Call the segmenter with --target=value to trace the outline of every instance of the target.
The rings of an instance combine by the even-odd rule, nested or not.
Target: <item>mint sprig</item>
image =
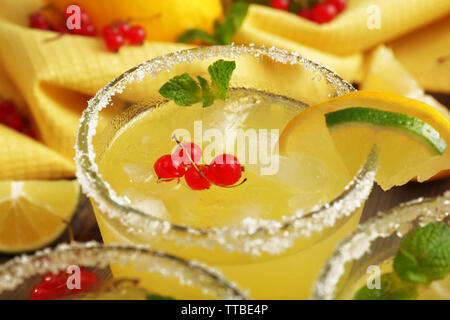
[[[400,249],[394,259],[394,270],[399,277],[406,281],[422,283],[428,283],[435,280],[443,279],[446,275],[450,273],[450,227],[443,223],[434,223],[418,229],[410,233],[400,245]]]
[[[207,68],[211,78],[211,84],[209,84],[207,80],[200,76],[197,76],[198,83],[187,73],[175,77],[171,79],[160,88],[159,93],[166,98],[172,100],[177,104],[181,106],[190,106],[196,103],[203,102],[203,107],[211,106],[216,99],[226,99],[228,95],[229,84],[231,79],[232,74],[236,67],[235,61],[230,61],[218,60]]]
[[[227,45],[231,43],[233,37],[242,24],[247,14],[249,5],[248,3],[240,2],[236,2],[227,10],[224,16],[223,22],[215,21],[214,26],[214,34],[210,34],[200,29],[190,29],[183,33],[177,40],[177,42],[190,43],[190,42],[199,41],[213,45]]]
[[[356,292],[353,298],[355,300],[408,300],[417,298],[418,292],[419,284],[428,284],[433,281],[445,278],[450,272],[450,227],[444,223],[431,223],[424,227],[415,230],[409,233],[405,239],[401,242],[399,250],[394,258],[394,272],[388,273],[381,276],[380,283],[380,289],[369,289],[366,285]]]

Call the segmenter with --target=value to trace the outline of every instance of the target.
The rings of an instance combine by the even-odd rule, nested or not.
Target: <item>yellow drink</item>
[[[248,163],[252,155],[254,144],[239,145],[239,130],[246,131],[248,140],[252,133],[261,130],[282,130],[291,119],[305,107],[296,101],[255,91],[233,90],[226,101],[217,101],[210,108],[204,108],[200,105],[184,108],[170,102],[148,110],[140,114],[119,130],[106,151],[98,158],[99,172],[118,196],[126,198],[130,206],[147,213],[175,224],[205,229],[226,227],[236,225],[246,218],[281,220],[283,216],[292,216],[300,209],[307,213],[316,205],[324,204],[335,198],[351,179],[347,169],[333,149],[328,150],[328,158],[314,158],[307,147],[288,157],[280,155],[278,169],[273,174],[261,175],[261,163]],[[360,217],[359,212],[346,221],[327,231],[330,235],[321,235],[300,241],[286,252],[274,255],[264,254],[258,257],[245,257],[241,254],[225,252],[219,248],[209,250],[176,245],[163,239],[152,239],[148,244],[171,253],[203,261],[222,271],[227,277],[237,283],[240,287],[249,289],[251,298],[262,299],[305,299],[309,297],[312,282],[323,263],[333,250],[337,241],[356,227]],[[234,188],[223,188],[216,186],[200,191],[190,189],[183,180],[159,183],[152,166],[160,156],[172,153],[176,145],[170,139],[177,129],[186,129],[193,138],[200,120],[204,137],[210,129],[222,135],[223,150],[235,145],[234,154],[241,154],[240,160],[245,167],[246,182]],[[124,234],[122,228],[111,225],[97,209],[96,214],[104,241],[109,243],[140,242]],[[212,142],[199,143],[193,139],[187,139],[201,145],[205,164],[219,153],[210,148]],[[324,236],[322,241],[315,243]]]
[[[309,297],[311,286],[317,272],[338,241],[358,224],[362,206],[370,191],[374,177],[374,154],[357,177],[351,180],[358,168],[347,168],[336,151],[323,117],[312,117],[289,137],[299,138],[278,145],[278,138],[289,121],[305,107],[354,90],[352,86],[324,67],[295,54],[272,48],[260,48],[253,46],[211,46],[177,52],[145,62],[115,79],[91,100],[81,119],[76,148],[77,176],[85,192],[92,201],[103,239],[107,243],[140,243],[189,259],[197,260],[220,270],[240,287],[249,290],[249,298],[284,299],[304,299]],[[178,140],[194,142],[203,149],[202,164],[209,164],[213,157],[225,153],[234,155],[245,168],[242,179],[248,179],[238,186],[226,188],[213,185],[207,190],[192,190],[184,180],[158,183],[153,167],[157,159],[173,152],[177,145],[172,139],[174,134]],[[224,100],[215,100],[212,106],[203,109],[199,103],[185,108],[168,101],[159,93],[160,88],[172,78],[187,72],[193,79],[210,77],[208,67],[220,59],[234,60],[236,67],[231,78],[229,96]],[[126,276],[130,271],[112,266],[116,276]],[[142,283],[152,283],[158,280],[144,278]],[[118,115],[111,120],[111,113]]]

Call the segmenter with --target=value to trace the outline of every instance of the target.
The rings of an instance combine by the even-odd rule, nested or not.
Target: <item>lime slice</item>
[[[326,122],[328,127],[354,122],[362,122],[377,125],[402,129],[418,136],[423,139],[439,154],[443,154],[447,148],[447,144],[441,137],[439,133],[430,125],[422,120],[405,114],[380,110],[369,108],[357,107],[353,107],[325,114]]]
[[[441,113],[425,103],[396,95],[378,92],[360,91],[338,97],[310,107],[299,113],[285,128],[280,138],[280,152],[291,145],[301,149],[304,138],[300,133],[306,129],[310,132],[309,141],[316,149],[322,148],[324,137],[330,136],[338,155],[339,161],[343,161],[351,174],[355,173],[361,166],[373,145],[377,145],[379,154],[379,166],[376,178],[377,183],[385,190],[404,184],[414,179],[420,182],[437,177],[448,177],[450,173],[450,150],[447,146],[450,142],[450,121]],[[328,131],[324,132],[320,125],[320,120]],[[312,122],[317,124],[314,128],[308,128]]]
[[[63,221],[70,221],[75,213],[80,201],[81,190],[77,180],[60,180],[58,181],[0,181],[0,252],[10,254],[35,250],[43,247],[49,244],[55,240],[63,233],[68,225]]]

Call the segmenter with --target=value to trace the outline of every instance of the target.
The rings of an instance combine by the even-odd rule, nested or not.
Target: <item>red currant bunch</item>
[[[51,300],[65,297],[75,293],[82,293],[89,292],[95,289],[95,285],[100,281],[99,277],[94,273],[83,268],[80,268],[80,289],[69,289],[67,286],[67,282],[69,274],[64,271],[62,271],[57,274],[49,273],[45,275],[37,285],[33,287],[29,299],[32,300]]]
[[[320,24],[326,23],[331,21],[340,13],[347,7],[347,0],[327,0],[324,2],[320,2],[316,4],[310,8],[304,8],[298,12],[298,15],[304,18],[317,23]]]
[[[286,11],[289,9],[290,4],[290,0],[270,0],[269,5],[273,8]]]
[[[133,26],[127,21],[119,21],[107,26],[103,28],[103,37],[106,45],[109,51],[116,52],[124,45],[127,40],[130,45],[141,45],[144,41],[146,37],[146,32],[144,28],[137,25]]]
[[[0,124],[4,125],[16,131],[26,135],[31,138],[36,139],[35,135],[28,120],[20,114],[17,108],[13,102],[9,100],[4,100],[0,102]]]
[[[202,155],[202,151],[200,147],[193,143],[179,143],[178,147],[172,155],[163,155],[154,163],[154,169],[160,181],[171,181],[175,179],[179,179],[184,176],[186,182],[189,187],[194,190],[201,190],[208,189],[212,184],[223,187],[229,187],[235,185],[241,178],[244,167],[240,165],[239,161],[235,156],[228,154],[223,154],[214,158],[210,165],[199,165]]]
[[[41,13],[37,12],[38,13],[34,13],[29,16],[29,24],[30,28],[38,29],[43,30],[52,30],[52,26],[51,25],[45,16]]]
[[[85,36],[94,36],[96,31],[94,26],[91,21],[89,14],[80,6],[77,4],[72,4],[72,6],[74,5],[79,7],[80,9],[80,28],[75,28],[71,30],[68,30],[66,25],[64,26],[68,32],[68,33]],[[72,14],[73,13],[67,12],[70,5],[66,7],[65,16],[65,21],[67,21],[71,18]]]
[[[56,31],[62,34],[66,33],[84,36],[94,36],[96,32],[95,28],[91,21],[89,14],[78,4],[71,4],[66,7],[64,14],[54,7],[49,6],[29,16],[29,26],[32,28],[51,31]],[[67,21],[74,18],[72,16],[74,13],[67,9],[72,6],[77,6],[80,11],[80,27],[71,29],[67,28]],[[62,20],[63,18],[64,23],[57,25],[52,25],[49,21],[44,14],[44,10],[51,10],[56,11],[59,17],[60,15]]]

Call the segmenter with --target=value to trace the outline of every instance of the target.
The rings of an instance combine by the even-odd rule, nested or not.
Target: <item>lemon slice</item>
[[[421,182],[431,178],[439,173],[450,169],[450,149],[446,146],[450,144],[450,122],[444,115],[427,104],[411,99],[395,95],[377,92],[359,91],[342,96],[308,108],[300,113],[288,124],[280,138],[280,152],[300,137],[300,130],[319,118],[324,124],[328,115],[330,125],[329,132],[340,157],[352,174],[357,171],[374,144],[378,145],[379,157],[379,167],[376,178],[379,185],[385,190],[398,185],[402,185],[415,178]],[[318,136],[313,143],[320,147],[320,140],[324,130],[315,132]]]
[[[79,183],[75,180],[60,180],[58,181],[0,181],[0,252],[9,254],[35,250],[43,247],[49,244],[58,238],[68,226],[64,221],[70,221],[77,209],[80,199],[81,193]]]

